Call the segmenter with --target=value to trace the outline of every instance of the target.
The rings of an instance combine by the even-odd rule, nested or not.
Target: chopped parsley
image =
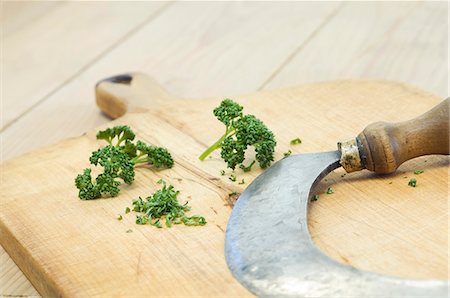
[[[162,188],[158,190],[153,194],[145,199],[139,198],[133,201],[133,211],[142,213],[136,217],[136,224],[142,225],[149,224],[162,229],[162,219],[165,223],[166,227],[170,227],[174,224],[183,224],[187,226],[202,226],[206,224],[206,221],[204,217],[199,215],[195,215],[188,217],[185,213],[191,209],[187,202],[183,204],[179,204],[177,197],[180,192],[171,185],[167,185],[164,180],[159,180],[158,183],[162,185]]]
[[[232,197],[237,195],[237,192],[232,192],[227,195],[230,197]]]
[[[125,212],[127,214],[131,211],[129,207],[126,207]]]
[[[235,174],[234,173],[230,174],[230,175],[229,179],[234,182],[237,180],[235,179],[237,179]]]
[[[317,201],[319,199],[319,195],[315,194],[317,195],[314,195],[311,199],[311,201]]]
[[[283,153],[284,157],[287,157],[291,155],[292,153],[291,149],[290,151],[289,149],[288,151]]]
[[[119,219],[119,221],[123,219],[122,215],[119,214],[117,218],[118,221]]]
[[[424,173],[424,170],[416,170],[415,169],[414,174],[416,174],[416,175]]]
[[[328,187],[327,191],[325,192],[328,194],[333,194],[334,193],[334,189],[332,187]]]

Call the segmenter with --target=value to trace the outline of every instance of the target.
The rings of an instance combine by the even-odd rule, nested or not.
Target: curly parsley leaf
[[[135,166],[143,163],[148,164],[156,168],[171,168],[174,162],[168,150],[165,148],[149,145],[139,140],[135,145],[133,142],[135,135],[133,131],[127,126],[122,125],[106,129],[97,133],[97,139],[106,141],[108,145],[93,152],[89,160],[92,165],[102,167],[103,171],[94,180],[91,174],[91,169],[86,169],[75,178],[75,184],[79,191],[79,198],[83,200],[91,200],[105,196],[116,197],[120,191],[119,187],[122,181],[127,184],[131,184],[134,180],[135,176]]]
[[[225,133],[212,145],[208,148],[200,155],[199,159],[203,161],[208,156],[215,150],[221,149],[221,157],[226,162],[228,167],[234,170],[236,166],[242,164],[245,159],[245,152],[249,146],[253,146],[256,152],[256,158],[261,168],[267,168],[274,159],[274,150],[276,145],[276,141],[273,134],[262,121],[251,115],[243,115],[242,111],[243,107],[237,103],[229,99],[224,99],[221,103],[213,112],[217,119],[225,125]]]

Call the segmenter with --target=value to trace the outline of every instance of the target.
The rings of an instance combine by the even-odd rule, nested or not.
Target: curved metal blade
[[[307,225],[307,211],[310,192],[315,183],[321,180],[326,174],[339,167],[339,151],[321,153],[296,155],[284,159],[276,163],[255,179],[241,195],[234,208],[227,227],[225,243],[225,253],[228,266],[236,278],[249,290],[259,296],[332,297],[446,297],[449,289],[448,281],[407,280],[359,270],[353,267],[341,264],[331,259],[315,247],[310,237]]]

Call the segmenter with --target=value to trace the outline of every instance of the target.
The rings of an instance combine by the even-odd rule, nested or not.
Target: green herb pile
[[[206,224],[206,221],[204,217],[199,215],[194,215],[189,217],[185,215],[185,212],[189,211],[190,207],[187,201],[184,205],[179,203],[177,197],[179,193],[172,185],[167,185],[165,181],[159,179],[158,183],[162,184],[162,188],[158,190],[153,194],[145,199],[139,198],[133,201],[133,211],[142,213],[142,215],[137,215],[136,223],[141,225],[148,224],[161,228],[163,227],[161,221],[164,221],[166,226],[170,227],[174,224],[183,224],[187,226],[202,226]]]
[[[173,160],[170,153],[165,148],[149,145],[141,141],[133,142],[135,135],[133,131],[127,126],[117,126],[98,132],[96,136],[98,139],[107,141],[108,145],[93,152],[90,158],[90,163],[95,166],[102,166],[103,172],[93,179],[91,175],[91,168],[84,169],[83,173],[78,175],[75,180],[75,184],[79,191],[79,198],[83,200],[90,200],[99,198],[103,196],[109,196],[113,197],[117,196],[120,191],[119,187],[121,183],[120,180],[127,184],[131,184],[134,180],[135,174],[135,166],[139,164],[147,164],[157,168],[171,168],[173,165]]]
[[[219,107],[215,108],[213,112],[216,118],[225,125],[225,133],[212,145],[201,154],[199,159],[203,160],[215,150],[221,149],[221,157],[226,162],[228,167],[234,170],[238,164],[242,168],[248,168],[243,165],[245,158],[245,152],[249,146],[254,146],[256,153],[256,158],[261,168],[267,168],[274,159],[274,150],[276,145],[276,141],[274,135],[266,126],[263,122],[252,115],[244,115],[242,111],[243,107],[230,99],[224,99],[221,103]]]

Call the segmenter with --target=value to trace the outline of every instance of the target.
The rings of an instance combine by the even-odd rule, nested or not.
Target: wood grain
[[[311,5],[304,2],[290,3],[300,7],[296,13],[290,15],[291,5],[284,5],[285,12],[270,17],[286,24],[278,28],[295,27],[295,33],[278,38],[278,30],[265,31],[263,39],[252,33],[259,30],[267,20],[252,16],[260,3],[219,5],[216,13],[210,9],[213,4],[204,2],[189,11],[189,15],[183,15],[178,2],[173,10],[163,12],[159,16],[163,21],[157,26],[149,28],[127,48],[126,44],[133,40],[133,35],[119,41],[114,59],[106,59],[100,68],[94,67],[110,53],[102,53],[77,73],[71,73],[71,80],[62,82],[58,90],[47,96],[47,85],[37,86],[34,80],[22,81],[19,85],[21,89],[35,88],[35,94],[44,94],[38,100],[41,105],[31,107],[25,115],[1,133],[2,147],[1,159],[5,160],[70,136],[78,135],[108,121],[94,106],[93,84],[101,78],[128,71],[140,70],[151,73],[171,91],[181,95],[194,94],[200,97],[207,94],[230,95],[232,90],[237,93],[253,91],[258,88],[268,89],[321,80],[362,77],[385,78],[409,82],[443,96],[448,95],[447,48],[448,35],[446,2],[382,2],[377,4],[369,2],[360,3],[352,2],[337,7],[335,3],[327,3],[332,9],[304,9],[308,13],[301,14],[302,7]],[[20,34],[24,26],[32,37],[31,27],[37,29],[36,36],[43,31],[56,32],[55,24],[47,22],[48,28],[34,26],[34,22],[42,18],[51,10],[67,3],[61,2],[1,2],[2,18],[2,36]],[[15,271],[13,262],[9,258],[0,271],[0,295],[29,295],[30,285],[20,272]],[[246,56],[253,56],[256,51],[267,54],[244,71],[236,71],[229,75],[217,76],[213,71],[241,66]],[[203,46],[194,45],[185,51],[182,43],[177,42],[178,36],[205,36]],[[62,60],[60,68],[50,72],[45,68],[50,81],[60,81],[60,72],[70,64],[71,60]],[[228,31],[228,22],[222,22],[222,17],[236,24],[242,20],[239,16],[245,16],[246,34],[239,34],[240,27]],[[267,62],[271,65],[263,82],[250,83],[256,78],[261,78],[261,70]],[[290,44],[299,36],[299,42],[291,52],[277,49]],[[72,19],[83,20],[82,10],[70,10]],[[288,54],[273,64],[272,53],[277,51]],[[43,39],[35,39],[35,49],[48,48]],[[149,59],[145,52],[151,53],[153,63],[141,64],[142,59]],[[44,65],[48,59],[43,55],[33,63]],[[11,98],[2,96],[2,113]],[[98,18],[92,22],[92,27],[102,26],[103,19]],[[179,67],[185,70],[185,75],[173,79]],[[240,51],[247,50],[241,59],[235,45],[242,44]],[[62,16],[59,23],[63,27],[71,18]],[[63,48],[62,38],[54,43],[55,48]],[[18,78],[22,71],[9,73],[10,78]],[[154,35],[153,44],[145,43],[150,35]],[[207,21],[206,13],[218,16]],[[317,27],[307,25],[311,20],[316,20]],[[195,43],[195,39],[184,38],[184,42]],[[90,6],[93,14],[100,4]],[[144,50],[140,51],[131,45],[142,46]],[[289,25],[300,21],[305,22],[298,26]],[[114,68],[115,61],[120,61],[120,67]],[[101,71],[89,73],[90,67]],[[234,84],[238,84],[240,89],[234,89]],[[202,64],[205,54],[208,59]],[[36,69],[39,76],[42,69]],[[20,81],[13,81],[15,87]],[[155,44],[160,45],[153,50]]]
[[[323,20],[321,16],[329,14],[336,8],[338,4],[298,5],[267,3],[259,5],[253,5],[249,3],[221,2],[206,4],[205,3],[175,3],[158,18],[144,26],[124,43],[113,50],[62,88],[50,96],[30,113],[25,115],[0,134],[3,140],[3,156],[5,160],[38,147],[50,144],[68,137],[77,136],[108,120],[100,114],[95,106],[93,87],[98,80],[117,74],[131,71],[140,71],[151,74],[156,74],[157,81],[173,94],[183,94],[183,97],[203,97],[213,94],[217,96],[228,96],[241,92],[250,92],[258,88],[276,66],[299,44],[308,38],[310,31],[315,29]],[[29,127],[33,127],[44,135],[30,134]],[[253,36],[250,43],[242,42],[247,36]],[[274,29],[285,33],[277,35]],[[268,22],[270,14],[273,18]],[[227,19],[226,25],[222,20]],[[268,29],[272,34],[267,35]]]
[[[60,5],[64,5],[64,2],[48,1],[35,2],[31,1],[2,1],[1,9],[1,13],[2,37],[3,39],[20,31],[25,29],[40,18],[44,17],[51,11],[58,8]]]
[[[220,101],[216,99],[197,101],[195,105],[185,101],[164,104],[146,113],[129,114],[113,122],[132,126],[139,137],[151,143],[167,146],[178,163],[172,170],[155,172],[143,169],[133,186],[124,188],[119,198],[87,202],[77,199],[72,179],[87,163],[88,153],[98,146],[93,132],[26,155],[3,164],[2,207],[0,218],[3,245],[42,294],[75,295],[87,296],[98,295],[162,295],[239,296],[248,294],[230,275],[223,258],[223,241],[225,225],[231,210],[226,199],[229,192],[242,190],[245,186],[234,183],[218,173],[224,166],[217,153],[209,160],[201,163],[196,157],[223,129],[209,112]],[[316,243],[330,256],[359,268],[411,278],[447,278],[448,225],[443,224],[448,218],[446,177],[449,161],[447,157],[432,156],[405,163],[397,174],[387,177],[378,177],[367,171],[344,176],[338,171],[330,175],[316,190],[322,197],[310,207],[309,227]],[[245,105],[246,111],[257,115],[271,127],[278,139],[277,160],[289,147],[289,140],[300,135],[305,142],[290,149],[296,152],[313,152],[333,149],[337,140],[354,135],[369,122],[378,119],[396,121],[406,120],[437,104],[441,99],[415,89],[389,82],[341,81],[241,96],[235,98]],[[131,199],[156,189],[155,181],[162,177],[174,184],[190,200],[194,212],[206,215],[209,224],[202,228],[177,228],[160,230],[148,226],[135,226],[133,214],[125,215],[125,221],[117,221],[116,216],[130,205]],[[407,187],[407,179],[418,166],[426,171],[418,178],[419,187]],[[237,172],[238,178],[250,182],[261,170],[250,173]],[[332,185],[336,192],[332,195],[322,195],[325,188]],[[124,233],[131,228],[134,233]],[[371,110],[370,115],[361,112]],[[23,181],[18,188],[17,180]],[[401,103],[401,110],[395,109]]]
[[[289,86],[295,84],[330,80],[355,78],[391,80],[403,82],[422,88],[443,97],[449,97],[448,85],[449,79],[448,66],[448,45],[449,32],[448,23],[448,2],[411,1],[407,2],[361,1],[345,2],[339,12],[306,44],[297,51],[283,68],[278,70],[260,89],[271,89]]]
[[[142,23],[146,22],[165,5],[159,2],[142,2],[131,5],[121,2],[112,3],[90,2],[67,2],[52,6],[48,9],[49,4],[28,4],[38,8],[38,11],[25,8],[22,18],[29,18],[32,11],[40,16],[31,19],[25,24],[16,18],[8,17],[1,23],[5,33],[2,38],[2,75],[3,86],[2,95],[3,99],[1,129],[3,129],[70,80],[99,57],[113,48],[120,41]],[[16,9],[16,2],[6,2],[2,4],[5,8],[4,14]],[[21,4],[19,11],[22,11],[24,4]]]
[[[0,251],[0,262],[1,266],[0,275],[0,292],[2,296],[7,297],[11,295],[18,296],[37,296],[39,295],[37,291],[27,279],[22,272],[3,248]]]

